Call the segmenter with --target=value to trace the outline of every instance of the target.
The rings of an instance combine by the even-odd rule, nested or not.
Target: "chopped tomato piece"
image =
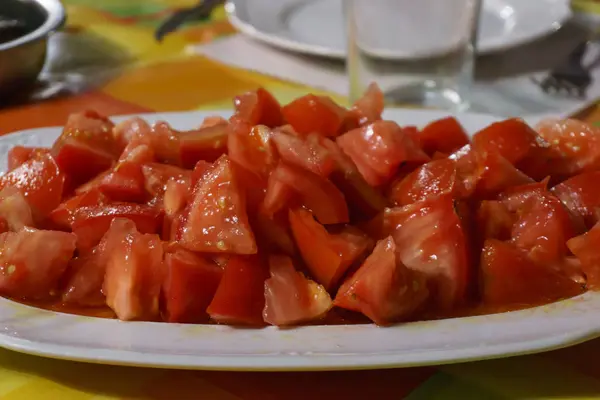
[[[227,252],[241,254],[254,254],[257,250],[254,236],[249,224],[246,212],[244,195],[241,191],[230,160],[227,156],[223,156],[215,164],[211,170],[206,172],[201,180],[197,182],[188,206],[188,210],[180,241],[182,246],[192,251],[215,252]]]
[[[363,219],[372,217],[384,209],[387,205],[387,200],[374,188],[367,183],[350,158],[340,150],[336,143],[328,139],[323,139],[321,143],[328,150],[335,161],[334,169],[330,175],[330,179],[340,190],[343,193],[348,205],[354,212],[355,216]]]
[[[6,229],[5,231],[19,231],[25,227],[34,227],[34,222],[31,208],[26,199],[20,191],[13,187],[6,187],[0,191],[0,217],[5,225]]]
[[[580,174],[571,178],[552,188],[552,192],[558,197],[574,216],[582,218],[589,229],[598,221],[600,216],[597,210],[600,209],[600,171],[593,171]]]
[[[31,147],[17,146],[13,146],[8,152],[8,170],[10,171],[20,166],[32,158],[37,156],[40,154],[45,154],[49,153],[49,149],[45,148]]]
[[[358,122],[361,126],[369,124],[381,119],[384,108],[384,94],[376,83],[371,83],[361,98],[360,98],[353,104],[352,111],[357,114]]]
[[[332,306],[331,298],[324,287],[308,279],[301,273],[295,270],[291,258],[284,256],[271,256],[269,260],[270,268],[270,277],[264,282],[265,306],[263,312],[264,321],[272,325],[281,326],[316,320],[323,317]]]
[[[203,177],[204,173],[210,170],[212,166],[212,164],[203,160],[201,160],[197,162],[192,171],[191,178],[191,187],[194,187],[199,180]]]
[[[78,249],[83,251],[91,249],[97,244],[108,229],[115,218],[127,218],[133,222],[141,233],[155,233],[159,232],[163,217],[161,211],[153,207],[144,205],[125,203],[115,203],[113,204],[82,207],[76,210],[72,225],[72,230],[76,234],[77,238]]]
[[[1,176],[0,177],[0,190],[9,187],[13,187],[19,189],[33,208],[35,212],[45,216],[60,204],[65,183],[65,176],[59,169],[54,159],[48,154],[39,154],[17,168]]]
[[[309,134],[306,138],[302,138],[278,132],[273,135],[273,140],[282,159],[287,163],[301,167],[323,177],[328,177],[335,166],[335,161],[330,153],[320,142],[320,137],[316,134]]]
[[[208,318],[206,311],[214,296],[223,274],[223,269],[213,262],[182,249],[178,249],[173,253],[165,254],[166,277],[162,287],[165,306],[165,317],[168,322],[191,323],[205,322]]]
[[[94,112],[88,112],[73,114],[69,117],[61,135],[53,145],[51,152],[61,170],[72,180],[74,184],[79,184],[84,182],[110,167],[116,159],[118,154],[118,147],[112,135],[113,123]]]
[[[558,155],[559,159],[551,159],[551,164],[552,172],[558,175],[565,176],[569,176],[577,173],[596,170],[600,167],[600,129],[584,122],[572,119],[560,120],[547,119],[539,123],[536,128],[540,136],[547,141],[551,148],[555,151],[554,156]]]
[[[308,211],[299,209],[289,211],[289,217],[292,231],[300,252],[312,276],[328,290],[333,288],[343,276],[351,265],[367,251],[371,245],[370,239],[364,235],[354,232],[336,235],[330,234],[322,225],[318,223]]]
[[[475,155],[477,167],[473,174],[473,181],[476,182],[474,195],[478,198],[485,198],[483,199],[495,198],[497,194],[511,187],[527,184],[533,182],[532,179],[517,169],[511,164],[501,155],[497,152],[493,150],[481,152],[475,149]]]
[[[426,154],[432,155],[437,152],[446,153],[452,153],[465,145],[469,144],[469,139],[462,125],[453,117],[447,117],[432,122],[425,126],[418,134],[418,143]]]
[[[113,170],[103,178],[98,187],[98,189],[113,201],[132,202],[142,203],[146,198],[146,192],[144,186],[144,175],[140,164],[125,161],[119,162]]]
[[[242,123],[232,124],[228,139],[228,154],[232,161],[262,177],[266,177],[276,163],[277,159],[276,151],[272,143],[272,132],[265,126],[252,126]]]
[[[421,275],[410,270],[399,261],[396,256],[396,246],[391,236],[379,241],[373,252],[365,261],[355,274],[346,280],[340,288],[334,302],[335,306],[363,313],[377,324],[384,325],[411,317],[417,309],[423,305],[429,294],[425,280]]]
[[[145,191],[153,198],[161,198],[165,193],[167,183],[171,180],[180,181],[187,181],[191,180],[192,174],[190,171],[171,165],[156,163],[147,163],[141,167],[142,175],[143,173]]]
[[[387,209],[384,213],[378,229],[380,237],[385,237],[391,233],[397,245],[397,251],[401,262],[410,269],[423,273],[428,279],[432,296],[439,308],[444,309],[449,309],[462,304],[466,301],[467,291],[471,273],[467,235],[455,210],[453,200],[449,195],[440,197],[399,208]]]
[[[315,174],[301,168],[280,163],[276,169],[272,173],[273,178],[293,189],[299,196],[303,204],[312,211],[316,218],[323,224],[328,224],[347,223],[349,220],[348,209],[343,194],[329,181]]]
[[[262,209],[266,214],[271,216],[283,209],[287,205],[291,203],[294,196],[294,191],[291,186],[288,185],[279,179],[276,174],[271,174],[268,180],[268,184]]]
[[[587,278],[587,288],[594,290],[600,290],[600,253],[598,250],[600,247],[600,225],[596,224],[591,230],[584,234],[570,239],[567,243],[568,247],[574,255],[578,258],[581,263],[581,267]]]
[[[109,231],[106,245],[110,252],[107,257],[106,268],[103,290],[106,296],[106,303],[121,320],[152,320],[159,316],[159,296],[164,273],[163,268],[163,249],[159,236],[150,234],[142,234],[137,231],[135,223],[127,219],[117,218],[111,224]]]
[[[558,198],[546,191],[535,191],[530,194],[518,208],[519,217],[512,229],[512,240],[518,248],[528,251],[531,258],[535,261],[548,264],[559,262],[567,253],[566,241],[576,235],[576,230],[568,212]]]
[[[265,306],[265,281],[268,277],[268,270],[264,262],[257,256],[234,256],[229,259],[225,267],[223,275],[216,292],[207,310],[211,318],[217,322],[236,325],[264,325],[262,313]]]
[[[525,253],[506,242],[490,239],[486,243],[483,249],[481,262],[482,276],[482,296],[485,304],[499,306],[529,306],[538,305],[577,295],[583,291],[583,287],[570,279],[545,266],[537,264],[529,259]]]
[[[338,136],[343,128],[348,111],[338,105],[328,97],[324,96],[318,96],[309,94],[302,97],[298,98],[282,108],[282,112],[285,119],[294,129],[298,133],[305,136],[311,133],[317,133],[323,136],[330,137]]]
[[[514,213],[510,212],[507,206],[500,201],[482,201],[479,207],[477,214],[478,231],[480,234],[482,239],[486,239],[490,238],[502,240],[510,240],[513,227],[518,217]]]
[[[116,144],[119,150],[122,151],[126,148],[128,144],[134,140],[143,137],[150,137],[152,129],[146,121],[138,117],[134,117],[115,125],[112,132]]]
[[[181,163],[184,168],[193,168],[199,160],[203,160],[212,162],[218,159],[219,157],[227,152],[227,141],[230,128],[228,123],[178,133]]]
[[[66,229],[70,229],[76,212],[80,207],[93,206],[98,206],[107,202],[106,196],[99,190],[94,188],[81,194],[78,194],[63,202],[49,214],[49,219],[57,228]]]
[[[272,128],[283,125],[284,121],[280,104],[276,100],[273,95],[263,88],[260,88],[255,91],[245,93],[239,96],[235,97],[234,101],[235,113],[231,120],[240,120],[252,126],[257,125],[265,125]]]
[[[64,303],[82,306],[101,306],[106,304],[106,299],[102,291],[106,270],[106,264],[109,254],[112,249],[105,250],[105,244],[101,242],[93,251],[87,254],[81,255],[71,260],[67,272],[66,286],[63,292],[62,299]]]
[[[390,199],[396,204],[401,206],[410,204],[445,194],[453,194],[457,188],[457,180],[456,161],[449,159],[440,159],[425,164],[415,170],[399,182],[393,185],[390,191]]]
[[[184,210],[190,190],[190,182],[184,179],[178,179],[178,180],[171,178],[167,183],[163,201],[163,205],[166,215],[171,217]]]
[[[38,230],[31,228],[25,228],[17,232],[8,232],[0,234],[0,292],[7,296],[30,300],[52,298],[56,293],[57,285],[60,278],[66,269],[75,249],[75,236],[70,233],[52,231]]]
[[[418,165],[428,161],[428,157],[402,130],[394,121],[377,121],[372,124],[351,131],[344,134],[337,139],[338,145],[352,160],[367,182],[373,186],[379,186],[388,182],[396,173],[400,164]]]
[[[257,243],[259,248],[263,246],[268,247],[272,247],[289,255],[294,255],[297,251],[289,229],[289,224],[286,217],[280,214],[274,215],[269,215],[263,210],[258,210],[255,214],[250,217],[253,230],[256,236]]]

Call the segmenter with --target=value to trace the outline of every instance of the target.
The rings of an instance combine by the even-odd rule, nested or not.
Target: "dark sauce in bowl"
[[[46,20],[47,16],[45,11],[35,2],[29,1],[0,0],[3,4],[0,8],[0,45],[13,41],[30,33],[41,27]]]

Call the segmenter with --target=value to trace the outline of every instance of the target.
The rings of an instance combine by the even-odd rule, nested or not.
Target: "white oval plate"
[[[346,46],[341,0],[227,0],[226,8],[230,23],[244,34],[263,42],[289,51],[340,59],[345,58]],[[481,23],[477,48],[480,54],[503,50],[532,41],[555,31],[572,15],[570,9],[568,0],[483,0]],[[423,41],[423,46],[414,43],[409,47],[417,49],[427,46],[432,39],[413,35],[411,41]],[[419,0],[409,4],[415,7],[424,7]],[[396,21],[398,16],[390,15]],[[431,36],[438,31],[432,30]]]
[[[589,292],[575,298],[537,308],[493,315],[401,324],[384,328],[371,325],[309,326],[287,329],[268,328],[258,329],[244,329],[212,325],[188,325],[142,322],[125,322],[64,314],[33,308],[0,298],[0,346],[18,351],[49,357],[110,364],[197,369],[250,370],[328,370],[385,368],[450,363],[532,353],[564,347],[600,336],[600,293]],[[0,164],[6,165],[6,152],[14,145],[49,146],[60,133],[60,127],[31,130],[0,137]],[[165,120],[181,130],[196,127],[208,113],[228,116],[226,112],[186,112],[141,115],[150,121]],[[446,112],[419,110],[389,110],[385,116],[402,124],[422,125],[434,119],[446,116]],[[468,131],[473,132],[496,120],[493,116],[459,113],[458,118]]]

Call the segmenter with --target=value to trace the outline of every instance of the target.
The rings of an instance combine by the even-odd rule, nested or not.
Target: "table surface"
[[[163,370],[95,365],[45,359],[0,349],[0,399],[46,399],[69,400],[132,399],[213,399],[217,400],[250,399],[373,399],[494,399],[517,398],[540,399],[583,399],[600,398],[600,339],[566,349],[537,355],[429,368],[342,372],[300,373],[249,373]],[[45,100],[0,108],[0,135],[20,129],[63,124],[69,113],[90,107],[108,115],[158,111],[230,108],[232,95],[261,86],[273,92],[280,101],[285,102],[312,89],[246,71],[233,69],[189,53],[186,49],[189,44],[207,42],[234,32],[225,19],[223,10],[219,9],[209,21],[189,24],[159,44],[153,38],[154,29],[173,9],[193,4],[196,0],[64,0],[69,16],[67,28],[54,37],[49,66],[44,76],[53,83],[39,93]],[[600,122],[600,110],[595,110],[587,119]]]

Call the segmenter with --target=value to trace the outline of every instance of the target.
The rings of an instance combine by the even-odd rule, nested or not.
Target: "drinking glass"
[[[359,98],[370,83],[375,82],[381,87],[388,105],[413,105],[459,111],[469,108],[468,94],[473,78],[475,46],[480,9],[480,0],[343,0],[347,26],[348,47],[347,66],[350,83],[350,99],[354,101]]]

